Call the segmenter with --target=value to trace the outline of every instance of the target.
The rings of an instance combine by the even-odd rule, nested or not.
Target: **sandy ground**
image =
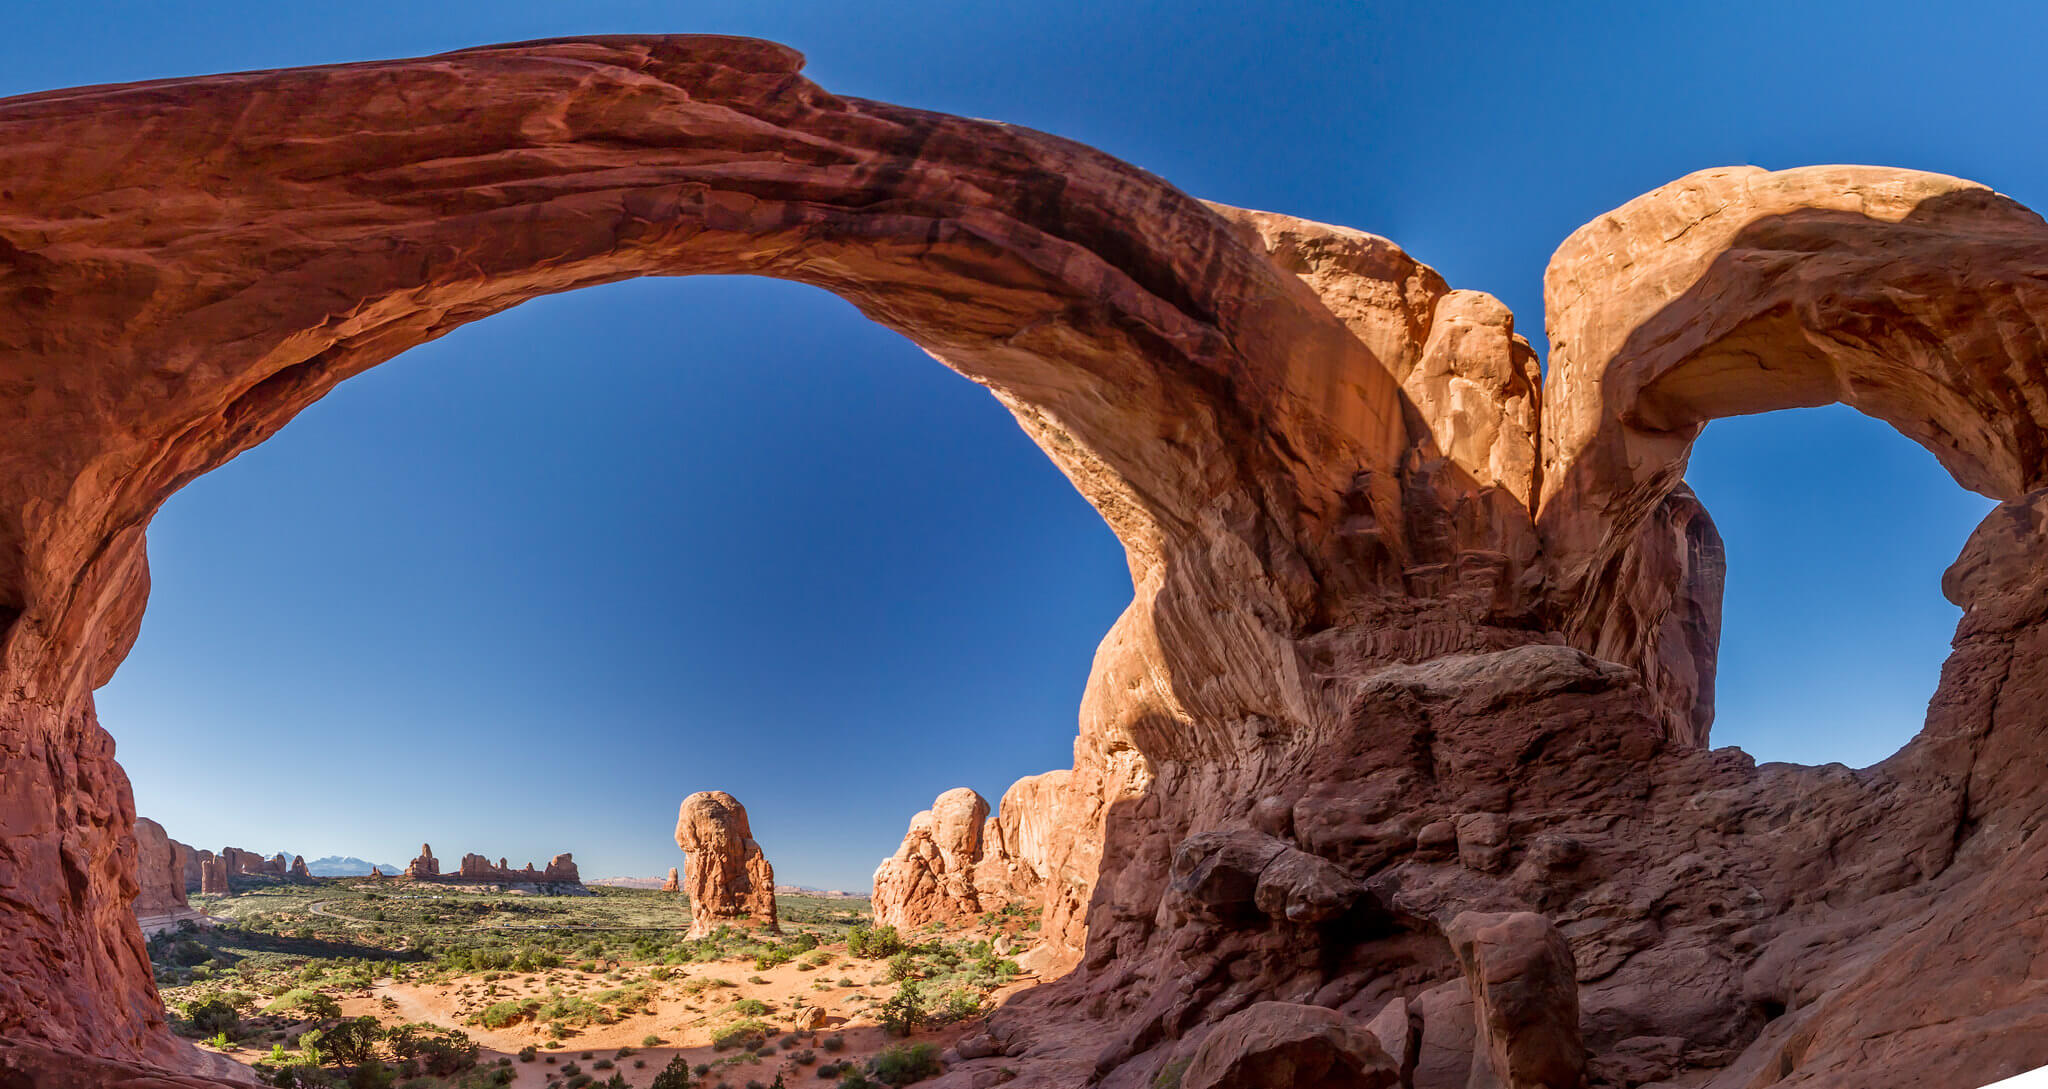
[[[730,1007],[741,999],[757,999],[773,1007],[761,1020],[787,1031],[798,1007],[816,1007],[824,1012],[818,1038],[840,1034],[846,1049],[832,1054],[810,1044],[778,1052],[778,1058],[715,1068],[704,1083],[715,1088],[721,1081],[736,1089],[751,1081],[771,1083],[780,1068],[791,1086],[832,1084],[816,1077],[816,1067],[828,1061],[863,1060],[899,1040],[883,1033],[873,1009],[895,991],[880,962],[852,959],[836,951],[832,964],[805,972],[794,962],[758,972],[749,959],[674,966],[672,978],[653,986],[651,1008],[610,1024],[581,1026],[552,1048],[547,1025],[526,1021],[494,1031],[469,1022],[474,1013],[497,1002],[547,995],[552,985],[566,994],[590,995],[646,978],[646,967],[630,967],[624,983],[566,968],[485,981],[480,974],[437,984],[381,983],[367,995],[339,999],[345,1016],[373,1016],[388,1025],[419,1021],[464,1031],[480,1044],[480,1065],[495,1065],[500,1057],[514,1057],[515,1086],[538,1089],[570,1062],[590,1073],[595,1060],[612,1059],[616,1067],[596,1072],[601,1080],[616,1071],[635,1087],[646,1086],[674,1055],[684,1054],[692,1064],[717,1062],[738,1052],[712,1049],[712,1032],[741,1018]],[[980,1026],[978,1020],[919,1032],[911,1038],[945,1048]],[[687,994],[684,985],[697,978],[725,980],[737,985]],[[227,1052],[235,1060],[251,1064],[267,1054],[267,1048]],[[991,1007],[1034,981],[1021,979],[991,996]],[[517,1062],[516,1053],[528,1044],[538,1047],[540,1057],[530,1064]],[[802,1067],[787,1057],[808,1047],[817,1061]],[[642,1041],[652,1034],[664,1045],[642,1048]],[[635,1052],[623,1061],[615,1057],[622,1046]],[[857,981],[855,988],[837,985],[843,977]],[[942,988],[927,987],[929,999]]]

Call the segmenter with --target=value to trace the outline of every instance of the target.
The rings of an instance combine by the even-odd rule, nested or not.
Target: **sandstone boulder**
[[[1579,1089],[1585,1079],[1585,1053],[1580,1034],[1577,972],[1570,947],[1550,920],[1531,912],[1488,914],[1468,912],[1456,916],[1445,931],[1473,996],[1476,1033],[1472,1086],[1505,1089]]]
[[[1372,1036],[1337,1012],[1322,1007],[1264,1001],[1223,1019],[1211,1030],[1183,1072],[1180,1083],[1183,1089],[1389,1089],[1399,1084],[1400,1070]]]
[[[700,937],[723,925],[740,921],[779,931],[772,868],[753,836],[745,808],[734,798],[721,790],[693,793],[681,803],[675,834],[676,843],[686,853],[685,880],[692,916],[689,937]]]

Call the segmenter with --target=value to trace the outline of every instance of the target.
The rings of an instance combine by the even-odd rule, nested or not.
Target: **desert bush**
[[[492,1004],[472,1016],[471,1020],[490,1029],[501,1029],[532,1016],[541,1006],[540,1000],[535,999],[506,1001]]]
[[[190,1002],[185,1005],[183,1015],[195,1034],[210,1035],[217,1033],[228,1033],[240,1028],[240,1017],[233,1003],[222,998],[209,998]]]
[[[864,926],[856,926],[847,932],[848,952],[853,956],[871,959],[885,959],[903,951],[907,947],[894,926],[883,926],[871,929]]]
[[[944,1024],[965,1020],[978,1016],[983,1012],[984,1002],[983,996],[971,990],[957,988],[948,991],[941,999],[937,1009],[931,1012],[930,1018],[934,1023]]]
[[[421,1022],[399,1025],[384,1031],[386,1043],[395,1058],[412,1073],[446,1076],[472,1069],[477,1063],[477,1045],[463,1032]]]
[[[735,1001],[731,1007],[732,1012],[745,1016],[759,1016],[768,1014],[772,1008],[769,1004],[759,999],[748,998]]]
[[[734,1023],[714,1032],[712,1042],[715,1049],[721,1051],[739,1048],[750,1050],[758,1048],[765,1040],[770,1026],[761,1020],[749,1018]]]
[[[517,1055],[519,1061],[523,1063],[529,1063],[534,1062],[539,1051],[535,1045],[529,1044],[520,1049]]]
[[[835,1034],[822,1039],[819,1046],[828,1053],[837,1053],[843,1051],[847,1046],[843,1035]]]
[[[936,1047],[927,1041],[893,1046],[879,1053],[868,1065],[875,1080],[889,1086],[903,1086],[937,1075],[942,1069]]]
[[[309,1019],[318,1020],[331,1020],[341,1017],[339,1002],[322,992],[308,988],[291,988],[263,1008],[265,1013],[274,1013],[295,1011]]]

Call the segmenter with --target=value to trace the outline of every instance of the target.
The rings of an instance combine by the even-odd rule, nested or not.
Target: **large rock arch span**
[[[1540,910],[1573,949],[1594,1077],[1620,1083],[1702,1068],[1728,1086],[1967,1076],[1970,1063],[2044,1062],[2042,973],[1982,971],[2038,960],[2042,874],[2041,694],[2038,455],[2026,411],[2042,394],[2032,265],[2048,227],[1980,186],[1909,172],[1726,174],[1768,198],[1699,211],[1718,174],[1677,182],[1573,236],[1550,272],[1556,374],[1546,388],[1507,311],[1366,234],[1203,204],[1101,153],[1032,131],[832,96],[799,76],[800,57],[767,42],[679,36],[544,41],[409,60],[51,92],[0,101],[0,259],[0,673],[0,1060],[21,1071],[66,1066],[116,1084],[141,1064],[190,1064],[166,1032],[128,902],[135,893],[132,801],[90,700],[131,644],[147,591],[143,528],[175,488],[261,440],[338,382],[437,334],[537,295],[638,275],[751,272],[825,286],[992,390],[1103,515],[1129,551],[1136,595],[1096,656],[1046,894],[1048,940],[1078,967],[997,1017],[1001,1061],[1037,1084],[1146,1084],[1221,1018],[1262,998],[1309,1001],[1369,1016],[1389,998],[1414,999],[1438,1041],[1457,1023],[1460,970],[1444,939],[1459,910]],[[1964,482],[2009,500],[1974,538],[1948,585],[1970,609],[1923,738],[1877,770],[1753,768],[1739,754],[1707,752],[1720,557],[1709,520],[1678,484],[1689,430],[1712,415],[1816,402],[1832,391],[1936,448]],[[1869,336],[1868,308],[1806,305],[1777,286],[1842,268],[1821,298],[1896,302],[1918,288],[1947,300]],[[1801,346],[1796,379],[1761,383],[1725,361],[1765,334]],[[1814,379],[1853,334],[1858,359],[1900,377],[1882,397]],[[1769,245],[1772,216],[1799,222],[1797,244]],[[1231,878],[1243,853],[1288,864]],[[1844,208],[1842,186],[1891,200]],[[1974,912],[1998,923],[1947,939]]]

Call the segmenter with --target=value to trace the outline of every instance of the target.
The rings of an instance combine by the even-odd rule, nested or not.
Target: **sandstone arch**
[[[1070,772],[1053,779],[1070,836],[1032,846],[1050,937],[1079,967],[1007,1008],[988,1044],[1036,1085],[1142,1085],[1218,1021],[1258,1000],[1421,1012],[1424,1055],[1470,1001],[1444,933],[1461,912],[1543,912],[1570,948],[1594,1073],[1619,1084],[1707,1067],[1721,1086],[1955,1080],[1959,1045],[1995,1063],[2048,1062],[2048,996],[2029,975],[1983,976],[1976,964],[2030,963],[2044,887],[2048,685],[2036,402],[2042,397],[2037,218],[1964,182],[1872,169],[1696,176],[1596,223],[1562,250],[1551,279],[1553,378],[1545,385],[1508,312],[1369,234],[1198,203],[1144,172],[1045,134],[834,96],[803,79],[793,51],[735,38],[606,38],[524,43],[412,60],[59,91],[0,101],[0,699],[0,1071],[64,1064],[113,1085],[132,1062],[177,1063],[127,902],[136,894],[133,801],[90,701],[132,641],[147,588],[142,529],[175,488],[261,440],[338,382],[439,333],[538,295],[638,275],[747,272],[831,289],[994,392],[1105,517],[1129,552],[1136,594],[1097,652]],[[1931,444],[1963,481],[2009,500],[1978,532],[1944,585],[1968,610],[1922,738],[1877,770],[1755,768],[1737,754],[1706,752],[1720,561],[1710,519],[1678,484],[1688,432],[1711,415],[1810,402],[1833,391]],[[1766,384],[1741,373],[1742,352],[1785,343],[1787,365]]]
[[[1885,422],[1932,451],[1963,487],[2006,501],[2048,484],[2048,336],[2036,318],[2045,299],[2039,264],[2048,228],[2040,216],[1976,183],[1942,175],[1867,167],[1829,166],[1771,172],[1752,167],[1701,171],[1646,194],[1581,228],[1560,246],[1545,276],[1552,379],[1544,387],[1544,495],[1539,509],[1547,546],[1562,562],[1578,629],[1591,639],[1604,607],[1597,585],[1643,519],[1681,479],[1691,444],[1711,418],[1842,402]]]

